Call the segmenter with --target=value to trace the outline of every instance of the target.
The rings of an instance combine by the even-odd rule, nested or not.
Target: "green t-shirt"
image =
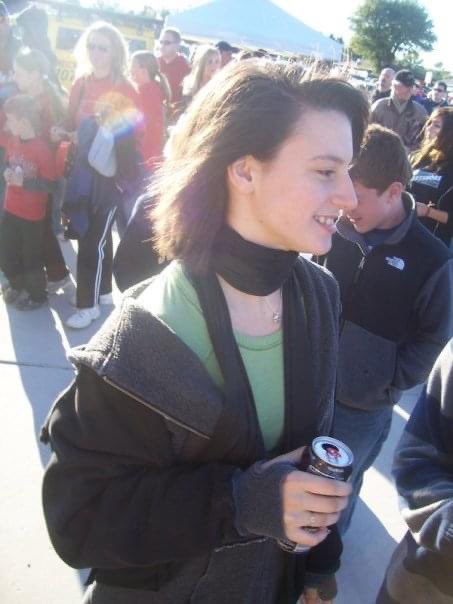
[[[222,388],[223,377],[215,356],[196,292],[184,272],[180,262],[174,261],[152,283],[142,295],[146,307],[172,329],[181,340],[197,355],[216,384]],[[281,329],[268,336],[250,336],[238,333],[234,333],[247,373],[254,396],[257,413],[266,449],[271,450],[276,446],[283,432],[284,413],[283,338]]]

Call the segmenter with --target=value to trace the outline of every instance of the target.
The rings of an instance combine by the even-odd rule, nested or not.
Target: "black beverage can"
[[[321,436],[314,439],[311,445],[305,448],[300,464],[298,465],[298,469],[313,474],[345,482],[350,478],[353,467],[353,453],[344,443],[334,438],[325,436]],[[310,547],[297,544],[288,540],[279,540],[278,542],[281,548],[292,553],[303,553],[308,551]],[[315,527],[302,527],[306,530],[314,532],[320,530]]]

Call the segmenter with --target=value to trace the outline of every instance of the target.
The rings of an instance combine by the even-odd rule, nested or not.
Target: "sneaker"
[[[12,304],[16,302],[20,296],[22,292],[19,290],[14,289],[10,286],[5,286],[7,287],[2,288],[3,299],[4,299],[5,304]]]
[[[71,316],[65,322],[67,326],[73,329],[82,329],[87,327],[96,319],[100,316],[100,311],[98,306],[93,306],[95,307],[79,309]]]
[[[30,311],[38,309],[45,305],[47,303],[47,299],[40,301],[33,300],[31,297],[28,296],[24,298],[17,301],[15,306],[18,310],[23,311]]]
[[[64,289],[67,285],[71,284],[71,279],[69,275],[58,281],[48,281],[47,286],[47,290],[49,295],[56,294],[60,290]]]
[[[99,298],[99,304],[102,305],[114,305],[113,297],[112,293],[107,293],[109,294],[100,295]]]
[[[106,294],[102,295],[99,296],[99,304],[102,305],[114,305],[113,297],[111,293],[110,294]],[[77,302],[76,291],[69,296],[69,301],[72,307],[77,307]]]

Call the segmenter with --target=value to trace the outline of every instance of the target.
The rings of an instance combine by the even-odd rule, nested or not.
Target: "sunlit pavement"
[[[73,331],[64,328],[63,321],[74,311],[69,303],[69,292],[51,297],[50,306],[33,312],[22,312],[8,308],[0,300],[0,390],[2,435],[0,441],[1,457],[4,461],[0,477],[0,601],[4,604],[77,604],[81,601],[84,577],[60,561],[49,542],[41,510],[40,487],[43,468],[49,458],[49,451],[38,442],[38,435],[51,403],[57,395],[73,378],[72,368],[64,356],[69,347],[84,343],[96,331],[111,309],[104,307],[102,317],[85,330]],[[346,537],[343,565],[338,577],[340,590],[336,603],[341,604],[372,604],[381,581],[387,562],[396,543],[404,533],[404,527],[398,513],[396,496],[389,475],[393,449],[415,401],[415,394],[410,392],[395,412],[391,435],[383,452],[372,469],[367,473],[362,495],[350,530]],[[69,264],[73,264],[74,254],[70,243],[62,243]]]

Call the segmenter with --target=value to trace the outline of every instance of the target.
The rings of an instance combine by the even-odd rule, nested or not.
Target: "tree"
[[[418,52],[414,50],[410,50],[402,53],[398,56],[393,65],[396,70],[405,69],[409,69],[414,75],[416,79],[423,80],[425,79],[427,69],[423,66],[423,61]]]
[[[335,35],[331,34],[330,33],[329,38],[343,45],[345,44],[344,39],[340,36],[336,37]]]
[[[414,0],[365,0],[363,4],[358,8],[350,19],[353,36],[351,42],[351,48],[353,52],[370,60],[377,71],[386,66],[393,64],[398,53],[406,53],[419,50],[428,51],[432,50],[436,37],[433,30],[433,24],[428,15],[427,11]]]

